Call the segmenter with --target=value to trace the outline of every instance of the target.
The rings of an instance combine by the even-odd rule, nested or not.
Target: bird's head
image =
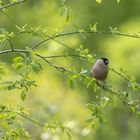
[[[108,65],[109,64],[109,60],[106,58],[99,58],[102,59],[105,64]]]

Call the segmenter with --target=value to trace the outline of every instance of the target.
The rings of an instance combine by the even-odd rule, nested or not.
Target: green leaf
[[[97,32],[97,23],[93,24],[95,25],[91,25],[90,23],[89,28],[92,32]]]
[[[69,81],[69,86],[72,90],[74,87],[74,81],[71,79],[69,79],[68,83]]]
[[[41,64],[37,62],[35,62],[31,64],[33,70],[37,73],[42,69]]]
[[[16,84],[13,82],[9,82],[8,86],[7,84],[7,89],[10,90],[12,90],[16,88]]]
[[[64,5],[62,5],[59,9],[59,15],[65,17],[66,19],[65,18],[66,22],[67,23],[68,23],[70,19],[70,8],[68,6]]]
[[[15,69],[20,69],[21,68],[26,64],[22,63],[15,63],[17,64],[13,65]]]
[[[0,111],[4,111],[6,108],[6,106],[2,105],[0,105]]]
[[[86,120],[84,121],[88,123],[89,123],[93,122],[93,118],[93,117]]]
[[[23,59],[23,57],[16,57],[11,61],[16,62],[21,62]]]
[[[0,66],[0,74],[5,74],[4,67]],[[0,65],[1,65],[1,64],[0,63]]]
[[[68,14],[66,17],[66,22],[67,24],[70,20],[70,16]]]
[[[22,91],[20,96],[22,101],[24,101],[26,98],[27,97],[26,90],[24,90]]]
[[[96,0],[97,3],[100,4],[102,3],[102,0]]]

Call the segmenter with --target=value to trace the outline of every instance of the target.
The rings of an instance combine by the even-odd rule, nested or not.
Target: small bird
[[[101,59],[97,59],[94,65],[94,67],[93,65],[91,72],[92,70],[92,74],[96,80],[98,80],[102,81],[106,80],[108,73],[108,68],[109,60],[106,58],[99,58]]]

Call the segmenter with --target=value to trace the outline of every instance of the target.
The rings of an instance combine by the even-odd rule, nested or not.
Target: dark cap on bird
[[[105,64],[108,65],[109,64],[109,60],[106,58],[99,58],[102,59]]]

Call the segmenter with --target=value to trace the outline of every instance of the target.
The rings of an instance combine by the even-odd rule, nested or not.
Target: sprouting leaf
[[[91,25],[90,23],[89,28],[89,29],[94,32],[97,32],[97,23],[93,24],[95,25]]]
[[[20,98],[21,96],[22,101],[24,101],[26,99],[27,95],[26,90],[23,90],[21,93]]]
[[[101,4],[102,2],[102,0],[96,0],[97,3]]]
[[[109,28],[111,32],[111,33],[115,35],[115,33],[117,33],[118,32],[116,27],[114,28],[110,26],[109,27]]]
[[[26,23],[24,26],[20,27],[17,25],[16,26],[17,30],[21,32],[25,31],[25,29],[27,25]]]
[[[68,23],[69,22],[71,10],[70,7],[66,6],[68,5],[63,4],[59,9],[59,15],[65,17],[66,22]]]
[[[21,62],[23,59],[23,57],[16,57],[11,61],[16,62]]]
[[[27,115],[29,115],[29,109],[21,107],[20,106],[19,110],[22,114]]]
[[[89,53],[89,49],[85,48],[87,49],[84,49],[84,53],[87,53],[85,54]]]

